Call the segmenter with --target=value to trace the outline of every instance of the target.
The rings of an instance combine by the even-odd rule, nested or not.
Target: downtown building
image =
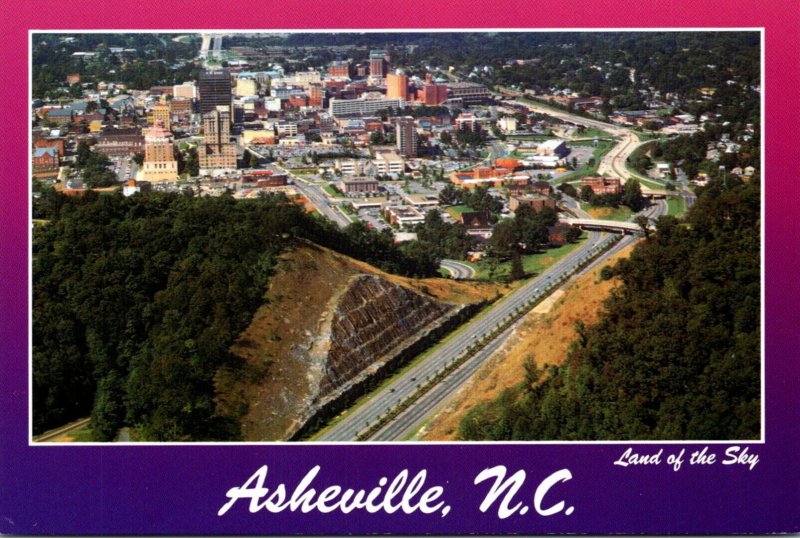
[[[137,172],[136,180],[154,183],[174,182],[178,181],[178,167],[174,152],[173,138],[171,132],[163,127],[159,120],[145,135],[145,154],[142,166]]]
[[[369,70],[370,76],[374,79],[384,78],[387,74],[389,70],[389,64],[390,58],[386,50],[374,50],[370,52],[369,59]]]
[[[386,97],[390,99],[395,98],[399,98],[408,101],[408,76],[403,71],[398,69],[395,74],[388,74],[386,78],[386,86],[387,90]]]
[[[199,102],[200,113],[205,114],[216,110],[218,106],[227,106],[232,110],[232,86],[229,70],[219,70],[209,71],[207,70],[200,73],[198,82]]]
[[[491,99],[491,95],[487,87],[481,84],[470,82],[456,82],[450,84],[448,87],[449,99],[460,99],[464,105],[472,105],[483,104],[487,102]]]
[[[399,98],[395,98],[391,99],[383,96],[379,97],[369,97],[365,94],[361,98],[348,100],[333,98],[329,100],[329,113],[334,117],[346,117],[374,115],[376,112],[390,108],[397,109],[403,109],[406,105],[405,99]]]
[[[396,122],[395,129],[397,149],[400,154],[408,158],[417,156],[418,146],[418,139],[415,122],[413,118],[408,117],[404,118],[399,118]]]
[[[231,122],[230,110],[223,105],[212,111],[203,115],[203,122],[204,140],[198,149],[199,163],[201,174],[212,174],[216,172],[236,170],[237,160],[236,144],[231,142],[231,132],[230,128]]]

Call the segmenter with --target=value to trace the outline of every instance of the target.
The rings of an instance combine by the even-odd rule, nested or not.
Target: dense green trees
[[[638,246],[629,259],[619,262],[613,271],[624,283],[607,302],[599,323],[591,327],[578,326],[578,335],[561,367],[544,367],[492,402],[476,407],[461,421],[460,434],[463,439],[757,439],[760,429],[760,193],[758,183],[738,184],[727,190],[714,180],[687,214],[685,224],[673,217],[661,217],[656,233]]]
[[[443,258],[464,259],[469,251],[475,247],[475,239],[471,236],[467,235],[465,226],[460,223],[446,223],[438,210],[431,210],[426,214],[424,222],[417,225],[414,230],[417,234],[419,242],[440,259]]]
[[[584,185],[580,191],[580,196],[581,200],[588,203],[593,206],[606,207],[616,207],[620,205],[624,205],[628,207],[634,212],[639,212],[648,204],[642,195],[641,186],[638,180],[631,179],[622,187],[620,194],[613,194],[609,193],[596,195],[590,186]]]
[[[92,188],[113,186],[116,182],[116,175],[110,168],[111,162],[106,156],[91,151],[89,147],[85,141],[80,141],[77,147],[76,152],[75,164],[82,172],[82,178],[87,187]]]
[[[398,248],[389,237],[356,224],[342,232],[327,220],[317,219],[279,194],[251,201],[157,193],[127,197],[88,192],[83,198],[69,199],[51,191],[35,201],[34,214],[50,220],[48,225],[35,228],[33,247],[33,418],[35,433],[91,413],[97,439],[111,440],[121,425],[134,425],[147,440],[237,439],[238,415],[216,409],[214,377],[219,370],[236,368],[227,350],[260,304],[277,255],[299,238],[311,240],[400,274],[425,276],[436,273],[439,261],[415,245]]]

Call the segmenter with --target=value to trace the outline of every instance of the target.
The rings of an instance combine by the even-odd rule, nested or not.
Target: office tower
[[[389,67],[388,54],[384,50],[370,51],[369,62],[370,76],[374,78],[382,78],[386,76]]]
[[[218,70],[210,71],[206,70],[201,73],[198,82],[199,93],[200,113],[205,114],[214,111],[219,106],[232,106],[232,88],[229,70]]]
[[[387,98],[401,98],[407,101],[408,97],[408,77],[403,71],[398,69],[395,74],[389,74],[386,78]]]
[[[399,153],[406,157],[414,157],[417,155],[418,143],[416,128],[414,118],[399,118],[396,123],[396,142]]]
[[[217,109],[203,115],[204,142],[199,149],[199,167],[207,173],[213,170],[227,170],[236,169],[237,154],[235,144],[230,142],[230,129],[231,119],[229,110],[222,104]]]

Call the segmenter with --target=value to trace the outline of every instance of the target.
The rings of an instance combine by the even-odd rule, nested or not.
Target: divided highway
[[[580,265],[613,243],[616,238],[612,235],[590,232],[588,237],[580,247],[537,277],[532,279],[468,323],[432,351],[429,356],[369,398],[366,402],[348,414],[316,439],[320,441],[353,441],[395,407],[418,390],[463,354],[468,347],[493,331],[496,327],[516,314],[529,308],[532,302],[542,299],[554,288],[575,272]],[[452,390],[458,387],[470,373],[457,376],[450,375],[438,384]],[[491,354],[481,352],[476,355],[477,359],[469,366],[472,359],[463,365],[472,371]],[[428,392],[426,396],[436,393],[435,389]],[[493,341],[484,350],[492,349]]]
[[[370,441],[399,441],[411,438],[438,409],[453,396],[478,369],[487,360],[502,346],[519,322],[515,322],[496,337],[476,354],[467,360],[440,383],[423,395],[390,422],[370,437]],[[639,237],[632,235],[625,235],[608,250],[579,271],[576,275],[583,275],[606,261],[613,255],[637,241]],[[640,213],[653,219],[667,213],[667,203],[663,200],[659,200],[654,204]],[[547,295],[560,286],[555,286],[541,296]]]

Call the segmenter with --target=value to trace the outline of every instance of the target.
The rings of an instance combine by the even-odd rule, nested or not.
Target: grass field
[[[466,205],[458,205],[454,206],[446,207],[446,211],[455,219],[460,219],[461,214],[465,212],[469,212],[474,211],[472,208]]]
[[[581,204],[582,208],[594,218],[599,219],[618,221],[628,221],[634,213],[626,206],[610,207],[593,207],[585,203]]]
[[[668,215],[676,216],[680,216],[684,214],[686,210],[685,201],[683,198],[678,196],[679,197],[670,197],[667,199],[668,211]]]
[[[577,138],[595,138],[593,137],[604,138],[612,136],[609,132],[597,128],[587,128],[584,132],[574,132],[573,136]]]
[[[580,245],[581,241],[588,236],[585,232],[578,242],[564,245],[560,247],[550,249],[540,253],[522,256],[523,269],[528,276],[534,276],[540,273],[558,261],[571,252]],[[490,280],[490,263],[484,259],[476,263],[468,262],[462,262],[473,267],[476,271],[475,279],[480,280]],[[498,265],[491,280],[503,279],[509,275],[511,271],[511,261],[506,261]]]
[[[329,196],[336,198],[342,197],[342,193],[335,189],[333,186],[329,185],[325,185],[324,184],[323,189]]]

